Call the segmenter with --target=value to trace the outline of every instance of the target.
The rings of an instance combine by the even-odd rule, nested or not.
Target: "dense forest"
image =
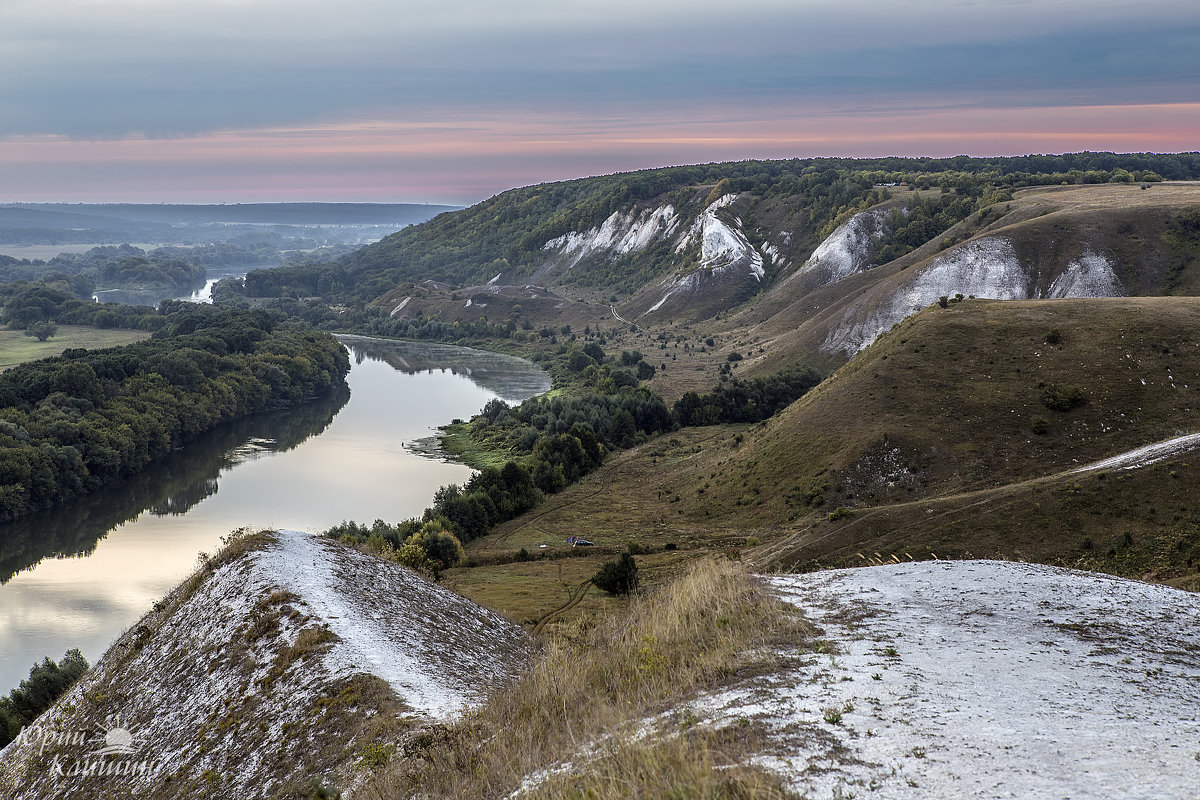
[[[151,339],[122,347],[92,350],[70,349],[58,357],[22,364],[0,376],[0,520],[6,520],[96,489],[133,473],[217,425],[252,413],[293,405],[342,385],[350,363],[343,347],[331,337],[294,323],[279,324],[270,314],[167,301],[156,311],[121,308],[94,313],[125,313],[155,332]],[[20,307],[26,323],[40,314],[60,313],[79,301],[61,297],[58,310],[28,304]]]
[[[227,291],[254,297],[318,297],[344,303],[370,301],[401,283],[432,278],[461,286],[481,284],[503,271],[507,283],[529,276],[545,257],[540,248],[547,241],[568,232],[592,229],[613,213],[643,202],[667,202],[683,210],[721,192],[750,193],[762,198],[796,197],[803,228],[826,235],[849,215],[885,198],[888,184],[951,191],[957,206],[940,200],[909,225],[898,248],[909,249],[980,208],[1009,198],[1012,190],[1026,186],[1200,179],[1200,153],[1164,154],[1084,153],[996,158],[900,158],[854,159],[835,158],[752,161],[665,168],[539,185],[510,190],[464,210],[404,230],[333,262],[306,264],[250,273],[242,286],[232,282]],[[711,187],[713,191],[697,194],[696,187]]]

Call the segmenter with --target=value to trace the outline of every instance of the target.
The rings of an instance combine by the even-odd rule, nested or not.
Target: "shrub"
[[[1062,387],[1052,384],[1042,387],[1041,398],[1041,403],[1051,411],[1065,412],[1085,404],[1088,400],[1082,389],[1075,387]]]
[[[404,552],[410,545],[419,547],[428,559],[438,563],[442,569],[456,565],[463,558],[463,551],[460,541],[445,526],[440,520],[435,519],[423,523],[418,531],[410,536],[401,550],[401,557],[404,558]]]
[[[638,587],[638,572],[636,563],[633,557],[629,552],[624,552],[617,561],[606,562],[593,576],[591,580],[597,587],[613,595],[627,595]]]
[[[49,322],[35,322],[25,330],[24,335],[34,337],[43,342],[52,337],[57,333],[57,326]]]

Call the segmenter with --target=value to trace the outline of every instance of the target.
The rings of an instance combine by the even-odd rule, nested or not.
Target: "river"
[[[286,411],[253,416],[221,427],[127,481],[59,507],[0,526],[0,695],[13,688],[44,655],[59,660],[68,648],[79,647],[92,664],[108,645],[196,566],[198,553],[216,551],[223,536],[239,526],[282,527],[318,532],[344,520],[395,522],[421,514],[441,485],[467,481],[472,471],[463,465],[425,457],[409,447],[455,417],[468,418],[495,396],[513,403],[550,389],[549,378],[538,366],[519,358],[463,348],[345,336],[352,363],[345,390]]]
[[[261,265],[252,267],[209,267],[204,284],[195,288],[188,294],[182,294],[176,289],[99,289],[93,295],[93,299],[98,302],[109,303],[120,303],[128,305],[144,305],[156,307],[163,299],[175,299],[201,303],[212,303],[212,289],[217,281],[227,278],[244,278],[248,269],[268,269],[275,265]]]

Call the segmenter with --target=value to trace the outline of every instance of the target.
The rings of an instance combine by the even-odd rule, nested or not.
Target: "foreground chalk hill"
[[[343,789],[364,778],[372,764],[409,728],[454,717],[496,682],[508,680],[527,657],[528,637],[498,616],[391,563],[294,531],[244,538],[174,592],[130,630],[64,698],[0,754],[0,782],[13,798],[168,797],[212,796],[245,798],[308,797],[324,786]]]
[[[576,747],[573,758],[530,773],[515,798],[570,797],[612,758],[628,757],[631,741],[694,739],[727,748],[739,769],[760,768],[775,776],[783,786],[747,796],[821,798],[999,798],[1068,797],[1078,800],[1109,798],[1193,798],[1200,764],[1200,635],[1193,623],[1200,610],[1200,597],[1192,593],[1106,576],[1038,565],[989,561],[942,561],[769,577],[766,585],[819,627],[806,642],[777,649],[774,665],[729,672],[722,684],[616,735]]]
[[[1180,798],[1193,797],[1200,767],[1200,634],[1193,623],[1200,611],[1197,594],[1094,574],[1021,563],[967,561],[895,565],[771,579],[772,584],[823,628],[838,652],[813,658],[775,676],[784,686],[765,704],[753,686],[738,687],[700,703],[721,720],[747,716],[775,731],[774,746],[762,754],[762,764],[786,773],[793,787],[814,797],[850,796],[874,789],[871,798],[979,797]],[[806,729],[830,738],[797,734]]]

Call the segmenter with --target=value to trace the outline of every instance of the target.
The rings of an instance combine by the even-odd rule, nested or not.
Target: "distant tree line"
[[[20,281],[0,285],[0,302],[3,306],[3,319],[11,329],[25,329],[38,322],[54,322],[60,324],[88,325],[103,328],[122,328],[155,332],[167,324],[165,317],[151,306],[129,306],[115,303],[99,304],[89,298],[81,300],[60,281],[51,283]]]
[[[29,678],[22,680],[19,687],[12,690],[7,697],[0,697],[0,748],[4,748],[26,727],[45,711],[87,671],[89,665],[79,649],[70,649],[57,664],[48,657],[31,668]]]
[[[56,285],[77,297],[90,299],[96,288],[160,288],[187,291],[204,284],[210,267],[260,267],[280,264],[284,258],[278,245],[262,241],[258,235],[245,241],[206,244],[189,247],[168,246],[147,250],[127,244],[98,246],[81,253],[61,253],[49,259],[20,259],[0,254],[0,283],[23,281]]]
[[[267,313],[167,301],[160,305],[152,339],[120,347],[93,350],[67,349],[61,356],[25,363],[0,375],[0,520],[8,520],[36,509],[48,507],[144,469],[151,462],[223,422],[257,412],[293,405],[343,384],[350,363],[344,349],[334,338],[295,323],[280,324]]]

